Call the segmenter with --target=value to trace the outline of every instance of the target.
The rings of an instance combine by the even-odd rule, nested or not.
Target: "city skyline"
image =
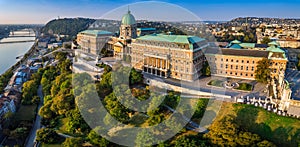
[[[45,24],[49,21],[58,17],[65,18],[81,17],[92,18],[107,18],[104,16],[108,16],[113,19],[119,19],[123,13],[112,15],[105,15],[114,10],[118,10],[129,5],[134,5],[130,8],[134,10],[139,8],[135,8],[134,6],[136,2],[143,2],[139,0],[117,0],[113,1],[101,0],[77,0],[70,2],[71,1],[45,0],[30,0],[26,1],[14,0],[1,0],[0,4],[2,7],[0,10],[0,24]],[[300,18],[300,10],[296,10],[300,6],[300,2],[295,0],[287,0],[283,2],[278,0],[268,0],[263,2],[256,0],[249,2],[243,2],[235,0],[230,0],[225,3],[219,0],[211,1],[205,0],[196,2],[189,0],[182,2],[178,0],[163,0],[154,2],[164,2],[180,6],[180,9],[186,9],[194,14],[203,21],[227,21],[239,17],[261,17],[284,18]],[[166,8],[166,12],[158,12],[164,14],[162,18],[150,18],[148,19],[174,21],[174,16],[180,18],[186,18],[186,15],[180,13],[175,15]],[[137,14],[137,19],[147,19],[148,13],[155,13],[155,10],[151,9],[145,5],[142,9],[142,13]]]

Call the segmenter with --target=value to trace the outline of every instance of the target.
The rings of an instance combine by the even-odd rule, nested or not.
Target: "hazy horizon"
[[[62,18],[75,18],[79,17],[86,18],[99,19],[109,12],[123,7],[123,12],[127,5],[135,5],[137,1],[140,5],[143,1],[137,0],[117,0],[113,1],[103,0],[75,0],[71,1],[51,0],[29,0],[25,1],[19,0],[1,0],[0,3],[1,8],[0,11],[0,24],[45,24],[50,21],[59,17]],[[183,1],[177,0],[161,0],[163,1],[153,1],[173,4],[194,14],[203,21],[229,21],[235,18],[242,17],[288,18],[295,19],[300,19],[300,1],[294,0],[287,0],[283,1],[275,0],[266,0],[262,2],[258,0],[253,0],[250,2],[246,2],[235,0],[229,0],[225,2],[220,0],[209,1],[209,0],[194,1],[190,0]],[[142,19],[147,16],[147,12],[155,13],[165,15],[166,19],[176,16],[184,18],[181,14],[168,12],[169,10],[158,12],[154,10],[148,10],[148,6],[146,5],[141,8],[143,9],[139,14],[135,14],[135,10],[140,8],[131,8],[133,13],[137,20]],[[112,16],[112,19],[120,20],[121,16],[120,15],[126,12],[119,13],[118,15]]]

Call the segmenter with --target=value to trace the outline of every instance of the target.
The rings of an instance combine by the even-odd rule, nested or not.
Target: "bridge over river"
[[[0,44],[6,44],[17,43],[30,42],[34,42],[35,40],[35,39],[37,32],[35,30],[31,29],[24,29],[16,31],[11,31],[9,36],[6,38],[0,41]]]

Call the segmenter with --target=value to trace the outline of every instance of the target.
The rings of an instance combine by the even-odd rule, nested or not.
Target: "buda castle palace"
[[[233,41],[225,48],[213,47],[204,39],[196,36],[163,34],[156,34],[154,28],[137,28],[137,24],[135,18],[128,9],[128,13],[123,16],[118,36],[113,35],[111,32],[100,30],[88,30],[80,32],[77,36],[77,41],[82,51],[90,54],[99,55],[101,49],[105,48],[113,51],[114,58],[121,61],[128,57],[131,61],[131,66],[146,73],[161,77],[170,78],[186,81],[193,81],[198,79],[202,74],[202,69],[207,61],[209,63],[211,74],[216,76],[237,78],[251,80],[255,80],[255,71],[257,68],[258,62],[264,58],[269,59],[270,63],[271,77],[278,79],[283,76],[288,61],[285,53],[276,42],[272,42],[267,45],[251,43],[243,43],[237,40]]]

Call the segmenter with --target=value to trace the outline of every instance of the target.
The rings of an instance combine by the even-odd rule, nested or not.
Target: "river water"
[[[23,42],[21,43],[16,43],[0,44],[0,74],[2,74],[8,69],[16,63],[19,59],[16,59],[16,57],[23,55],[33,46],[34,42]],[[0,42],[19,41],[29,40],[33,40],[36,38],[34,37],[17,37],[13,38],[3,38]]]

